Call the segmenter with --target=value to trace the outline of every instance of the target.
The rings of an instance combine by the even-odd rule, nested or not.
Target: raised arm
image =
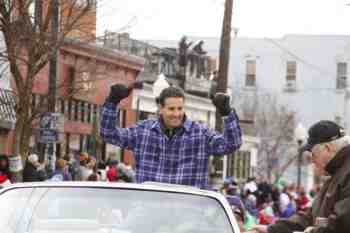
[[[208,130],[207,134],[208,150],[208,154],[215,155],[221,155],[230,154],[237,150],[241,146],[242,142],[242,134],[241,129],[239,125],[239,120],[236,113],[230,106],[230,99],[228,95],[221,93],[217,93],[213,99],[213,103],[216,107],[220,115],[224,117],[224,130],[223,134],[213,131]]]
[[[135,83],[128,87],[122,84],[116,84],[111,87],[110,93],[103,106],[101,110],[100,133],[102,138],[104,142],[124,148],[132,150],[136,143],[137,134],[137,130],[136,126],[129,128],[120,128],[117,123],[119,120],[119,112],[118,105],[122,99],[127,98],[130,94],[133,88],[140,88],[142,85],[142,83]]]
[[[103,141],[110,144],[126,149],[132,150],[136,143],[137,134],[137,130],[136,126],[129,128],[120,128],[117,123],[119,120],[119,110],[114,103],[106,102],[103,106],[101,110],[100,133]]]

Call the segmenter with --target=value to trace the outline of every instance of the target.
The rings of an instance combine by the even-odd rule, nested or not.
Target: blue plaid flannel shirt
[[[106,102],[101,110],[101,124],[100,132],[104,142],[118,146],[124,149],[128,149],[133,151],[136,162],[136,181],[140,183],[147,181],[151,181],[186,185],[195,186],[201,188],[206,188],[208,184],[208,160],[210,155],[220,155],[231,154],[241,146],[242,142],[242,137],[237,115],[234,111],[224,118],[225,125],[223,134],[218,133],[201,124],[196,123],[188,119],[184,122],[182,130],[180,130],[169,140],[163,132],[160,121],[158,120],[148,120],[140,122],[129,128],[119,128],[116,123],[119,118],[119,109],[115,104]]]

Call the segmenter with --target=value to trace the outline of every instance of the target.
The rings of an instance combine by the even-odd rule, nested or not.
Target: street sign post
[[[40,130],[39,133],[39,142],[42,143],[52,143],[57,142],[59,138],[58,137],[58,132],[51,130]]]
[[[59,141],[59,132],[63,132],[64,130],[64,118],[63,114],[59,113],[55,113],[47,112],[41,117],[39,124],[39,142],[42,143],[54,143],[58,141]]]

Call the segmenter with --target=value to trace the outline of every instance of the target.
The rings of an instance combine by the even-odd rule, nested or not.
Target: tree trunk
[[[24,166],[24,161],[25,161],[20,151],[21,145],[21,134],[24,125],[20,116],[21,115],[17,115],[16,127],[15,128],[13,143],[13,150],[12,148],[13,154],[14,156],[21,155],[21,158],[22,166]],[[17,171],[19,172],[11,172],[11,174],[12,182],[14,183],[23,181],[22,171]]]
[[[20,99],[18,103],[19,106],[16,109],[16,115],[17,119],[16,124],[14,136],[13,147],[12,146],[13,151],[13,155],[21,155],[22,166],[24,167],[26,159],[28,155],[29,149],[30,139],[32,132],[32,125],[30,119],[29,109],[30,107],[29,102],[29,98],[24,98],[24,101]],[[22,182],[23,178],[22,171],[17,172],[12,172],[11,176],[13,182]]]

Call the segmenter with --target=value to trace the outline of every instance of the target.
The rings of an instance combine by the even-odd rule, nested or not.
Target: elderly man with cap
[[[274,224],[267,227],[259,225],[254,228],[256,232],[263,233],[290,233],[295,232],[320,233],[341,233],[350,232],[350,137],[346,136],[344,130],[334,122],[330,121],[321,121],[311,126],[308,132],[309,135],[307,143],[304,147],[302,152],[308,151],[315,169],[315,174],[319,176],[325,176],[329,177],[325,183],[314,201],[311,210],[305,214],[294,215],[289,220],[281,220]]]

